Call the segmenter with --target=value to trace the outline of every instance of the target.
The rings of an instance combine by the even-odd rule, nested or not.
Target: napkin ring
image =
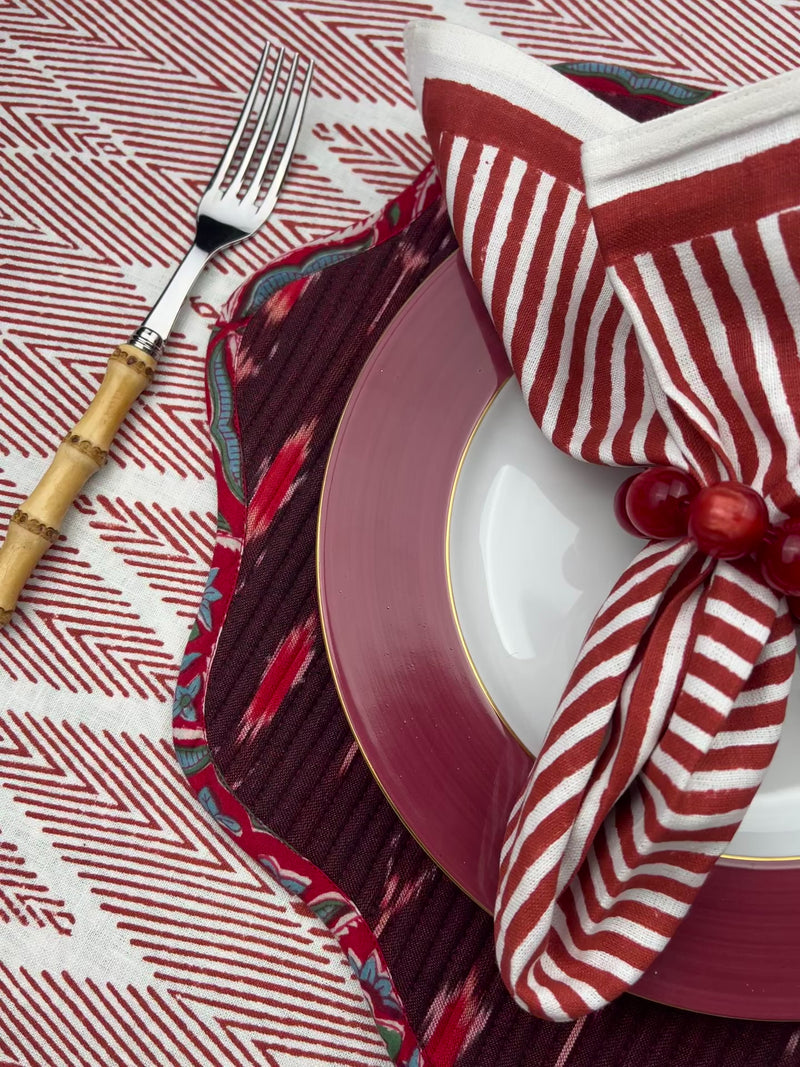
[[[650,539],[666,540],[688,536],[704,554],[719,560],[734,560],[751,554],[757,559],[763,579],[775,591],[788,597],[794,614],[800,603],[792,604],[791,599],[800,596],[800,518],[791,518],[778,525],[770,524],[766,502],[753,487],[734,481],[722,481],[702,488],[692,475],[678,468],[663,466],[650,468],[625,480],[615,494],[614,509],[618,522],[627,532]]]

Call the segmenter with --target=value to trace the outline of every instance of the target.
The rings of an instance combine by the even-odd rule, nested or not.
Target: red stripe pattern
[[[462,251],[506,347],[533,417],[555,445],[579,459],[614,464],[674,464],[692,472],[703,485],[729,478],[754,486],[767,500],[772,522],[800,513],[800,359],[800,215],[782,180],[788,158],[797,170],[800,142],[786,134],[786,78],[639,127],[619,121],[610,133],[596,102],[556,85],[555,75],[532,62],[504,97],[475,87],[492,63],[504,70],[513,61],[494,46],[484,58],[472,36],[460,31],[450,77],[443,77],[445,37],[430,49],[431,76],[417,79],[424,117]],[[565,1021],[597,1009],[634,984],[667,944],[748,809],[777,745],[794,667],[795,635],[786,603],[763,583],[754,559],[715,563],[687,540],[650,543],[623,574],[592,623],[525,792],[512,812],[502,853],[495,929],[499,966],[518,1003],[537,1015]],[[681,144],[680,177],[658,181],[675,144]],[[427,41],[411,41],[411,72],[425,70]],[[729,195],[744,173],[753,178],[745,198]],[[729,130],[724,146],[708,148],[710,130]],[[714,211],[695,209],[698,196]]]
[[[532,415],[558,447],[579,459],[612,464],[680,463],[680,455],[658,415],[630,321],[606,274],[584,193],[580,165],[580,142],[541,118],[469,86],[435,79],[425,82],[423,113],[452,219],[465,258],[504,341]],[[477,127],[467,136],[459,133],[462,113],[472,127],[480,115],[493,144],[481,145]],[[508,127],[514,140],[497,137]]]

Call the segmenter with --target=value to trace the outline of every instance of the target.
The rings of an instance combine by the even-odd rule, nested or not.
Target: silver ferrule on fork
[[[128,344],[137,348],[149,355],[156,360],[160,357],[164,344],[164,339],[155,331],[141,325],[129,338]]]

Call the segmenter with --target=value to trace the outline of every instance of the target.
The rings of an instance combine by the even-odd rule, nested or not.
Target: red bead
[[[621,483],[616,492],[614,498],[613,506],[615,516],[620,526],[628,533],[636,537],[641,537],[643,536],[630,520],[627,513],[626,504],[626,499],[628,490],[631,484],[638,475],[632,475]]]
[[[760,547],[759,558],[762,574],[765,580],[771,587],[779,592],[793,597],[800,596],[800,520],[791,520],[781,526],[772,529]]]
[[[768,512],[764,500],[754,489],[740,483],[730,481],[715,484],[702,489],[692,502],[689,511],[688,532],[700,550],[710,556],[720,559],[735,559],[746,555],[755,549],[766,534],[768,526]]]
[[[669,539],[684,536],[687,530],[688,505],[698,492],[699,486],[691,475],[677,468],[669,467],[658,467],[645,470],[632,479],[625,496],[625,507],[629,520],[642,536],[657,539]]]

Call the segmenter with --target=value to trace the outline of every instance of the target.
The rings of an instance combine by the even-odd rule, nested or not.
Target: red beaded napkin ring
[[[765,501],[753,488],[734,481],[725,481],[702,488],[690,474],[673,467],[653,467],[630,477],[619,486],[614,501],[614,511],[620,525],[629,533],[651,539],[691,538],[701,552],[716,559],[732,560],[754,553],[766,583],[777,592],[791,598],[800,597],[800,519],[790,519],[777,526],[770,525]],[[790,603],[794,614],[798,614],[800,602]]]

